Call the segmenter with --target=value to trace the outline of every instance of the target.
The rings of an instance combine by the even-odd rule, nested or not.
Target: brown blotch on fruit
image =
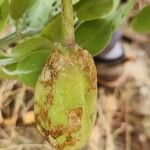
[[[53,127],[50,132],[51,136],[55,139],[62,135],[64,131],[63,127],[59,126],[61,127]]]
[[[51,86],[53,90],[53,86],[58,75],[61,70],[67,66],[70,61],[70,60],[67,59],[68,57],[61,54],[58,50],[54,50],[54,51],[51,56],[47,61],[46,65],[44,67],[44,72],[42,74],[41,78],[41,82],[44,87]]]
[[[46,109],[43,108],[45,107],[41,107],[40,111],[39,112],[38,114],[37,112],[36,119],[38,123],[39,123],[43,121],[47,121],[47,119],[48,113]]]
[[[35,113],[35,119],[37,124],[41,123],[40,122],[40,120],[39,113]]]
[[[48,104],[52,105],[53,103],[53,97],[54,97],[51,91],[47,96],[47,98]]]
[[[82,109],[83,108],[77,108],[72,110],[71,110],[68,112],[69,116],[69,126],[67,130],[67,132],[69,132],[70,134],[70,132],[79,130],[79,129],[81,126],[82,112],[83,114]]]
[[[75,138],[74,140],[70,134],[68,137],[67,135],[67,141],[66,139],[65,145],[72,145],[76,143]]]
[[[69,135],[66,137],[67,139],[65,142],[65,143],[57,145],[56,148],[59,150],[63,150],[65,146],[71,146],[75,144],[76,142],[76,140],[71,137],[73,136]]]
[[[83,70],[85,71],[88,78],[89,81],[90,79],[89,85],[89,89],[96,89],[97,87],[97,80],[96,76],[97,72],[95,67],[94,62],[92,58],[92,56],[91,58],[89,54],[86,50],[78,49],[76,51],[77,58],[80,65],[82,69]]]
[[[65,146],[65,144],[60,144],[56,146],[56,149],[59,150],[63,150]]]

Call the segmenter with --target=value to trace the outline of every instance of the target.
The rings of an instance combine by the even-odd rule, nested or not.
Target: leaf
[[[15,47],[12,51],[13,52],[9,54],[9,57],[14,57],[16,58],[21,57],[30,53],[34,51],[37,51],[43,49],[52,50],[54,45],[50,40],[43,37],[33,37],[35,38],[31,38],[24,41]]]
[[[111,12],[113,12],[111,14],[104,18],[91,22],[84,23],[84,22],[80,25],[76,31],[76,40],[80,47],[87,49],[91,54],[95,55],[100,52],[107,46],[111,39],[112,35],[112,34],[114,31],[116,29],[122,24],[128,14],[132,9],[134,5],[135,1],[136,0],[128,0],[127,2],[122,4],[119,8],[117,8],[118,5],[118,1],[114,1],[114,7]],[[41,35],[54,41],[60,39],[61,27],[61,20],[59,17],[61,16],[58,16],[52,20],[43,30]],[[86,28],[87,26],[87,30]]]
[[[120,0],[82,0],[78,2],[74,7],[74,8],[77,13],[77,15],[79,19],[84,21],[95,20],[105,16],[109,14],[115,7],[115,10],[117,5],[118,7],[119,1]]]
[[[17,64],[12,64],[14,65],[9,65],[5,67],[0,67],[0,76],[1,78],[12,79],[17,79],[16,70],[16,68]]]
[[[133,8],[134,4],[135,4],[136,0],[128,0],[122,4],[114,13],[110,15],[107,19],[112,20],[115,30],[116,29],[121,25],[122,25],[124,21],[127,17],[129,13]]]
[[[31,0],[11,0],[10,3],[10,13],[11,17],[15,20],[17,20],[21,18],[28,7],[30,3]]]
[[[121,25],[126,17],[133,7],[135,2],[135,0],[128,0],[127,2],[122,5],[115,11],[110,15],[102,19],[90,21],[84,23],[80,25],[77,29],[75,34],[76,36],[76,41],[79,46],[89,51],[93,56],[101,52],[109,43],[112,37],[113,32]]]
[[[81,0],[72,0],[73,5],[79,2]]]
[[[58,16],[56,15],[60,14],[61,9],[60,5],[61,7],[61,1],[59,0],[31,0],[33,1],[31,6],[27,11],[25,14],[24,18],[26,26],[32,28],[41,28],[39,29],[43,28],[44,25],[55,16]],[[73,4],[77,3],[80,0],[73,0]]]
[[[55,41],[55,42],[60,40],[61,32],[61,15],[58,15],[58,16],[51,20],[49,24],[44,28],[41,34],[41,36],[45,37],[53,41]]]
[[[41,29],[48,21],[52,16],[56,15],[56,8],[58,7],[54,7],[54,2],[56,2],[55,5],[57,6],[58,1],[60,4],[60,1],[58,0],[34,0],[32,5],[31,6],[26,12],[24,18],[25,23],[27,27],[32,28],[36,28]]]
[[[0,6],[4,1],[5,0],[0,0]]]
[[[11,58],[2,58],[4,59],[0,59],[0,67],[3,66],[5,66],[16,63],[17,61],[17,59]]]
[[[42,51],[38,51],[34,52],[26,57],[21,61],[19,62],[17,66],[18,76],[21,81],[26,84],[33,87],[35,86],[39,76],[49,55],[50,55],[50,51],[44,50],[40,50]]]
[[[8,20],[9,12],[9,0],[4,0],[6,1],[1,1],[0,10],[0,31],[2,31],[6,25]]]
[[[51,19],[55,16],[56,16],[60,13],[61,9],[61,1],[59,0],[32,0],[32,4],[25,14],[24,18],[26,26],[30,28],[39,28],[39,29],[43,28],[44,25]],[[73,4],[77,3],[80,0],[73,0]]]
[[[150,5],[147,6],[141,10],[137,16],[132,20],[131,25],[134,30],[138,32],[147,33],[145,32],[150,32]]]
[[[0,59],[8,58],[7,54],[5,53],[1,50],[0,51]]]
[[[4,66],[16,63],[21,60],[27,55],[28,55],[34,51],[38,51],[42,49],[50,50],[48,51],[51,52],[53,48],[54,45],[50,40],[43,37],[35,37],[24,41],[15,47],[10,54],[7,54],[7,55],[2,52],[0,52],[0,66]]]
[[[99,19],[101,20],[97,20],[86,22],[80,25],[78,29],[77,29],[75,33],[76,37],[76,41],[79,46],[89,51],[92,55],[96,55],[97,54],[105,48],[109,42],[110,42],[113,31],[112,28],[112,22],[109,21],[105,19]]]

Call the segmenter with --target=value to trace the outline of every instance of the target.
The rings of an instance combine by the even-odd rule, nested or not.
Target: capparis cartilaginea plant
[[[56,149],[74,150],[82,148],[88,140],[96,117],[96,104],[97,88],[96,69],[92,57],[102,51],[110,41],[113,33],[117,28],[121,26],[126,17],[132,9],[136,2],[136,0],[129,0],[122,2],[119,0],[26,0],[22,1],[18,0],[0,0],[0,30],[1,32],[5,30],[9,27],[11,29],[11,33],[2,36],[0,40],[0,77],[11,79],[18,79],[24,83],[34,88],[35,88],[35,112],[37,127],[39,130]],[[131,21],[131,26],[135,31],[144,33],[146,32],[150,32],[150,5],[146,5],[142,9]]]

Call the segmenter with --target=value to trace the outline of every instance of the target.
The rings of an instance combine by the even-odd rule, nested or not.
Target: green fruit
[[[37,123],[37,127],[39,130],[56,149],[63,150],[76,150],[80,149],[85,145],[88,140],[93,126],[95,122],[96,114],[97,85],[97,75],[95,65],[91,55],[86,51],[79,48],[74,49],[76,50],[70,52],[62,53],[58,50],[54,51],[47,61],[40,77],[36,86],[35,93],[35,105],[34,110]]]

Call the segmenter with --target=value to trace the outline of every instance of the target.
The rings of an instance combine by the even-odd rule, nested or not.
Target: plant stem
[[[62,8],[62,26],[61,41],[62,45],[68,47],[70,49],[71,47],[72,49],[75,43],[74,27],[74,20],[73,7],[72,0],[61,0]]]

